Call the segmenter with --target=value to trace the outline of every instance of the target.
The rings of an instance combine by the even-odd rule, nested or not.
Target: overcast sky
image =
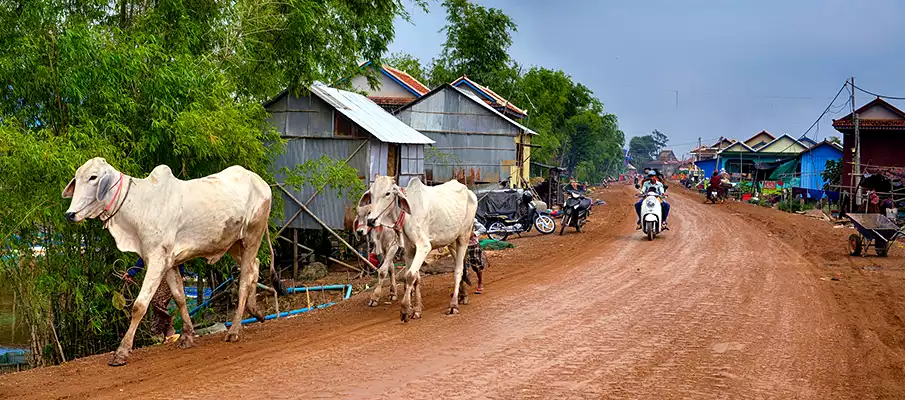
[[[471,0],[486,6],[501,9],[519,25],[510,53],[523,66],[539,66],[563,70],[593,90],[608,112],[616,114],[627,139],[657,129],[668,135],[679,158],[701,138],[712,143],[721,136],[745,140],[764,128],[775,135],[786,133],[799,138],[828,105],[845,80],[854,75],[856,86],[886,95],[905,96],[905,0],[792,0],[727,1],[665,0],[629,1],[572,0]],[[445,11],[438,0],[431,0],[428,15],[412,6],[413,22],[397,21],[396,39],[390,50],[410,52],[426,63],[438,54],[444,38],[439,31],[445,23]],[[822,139],[835,134],[830,119],[846,115],[848,95],[842,94],[831,111],[808,137]],[[858,107],[873,99],[864,93],[855,93]],[[892,102],[905,108],[905,102]]]

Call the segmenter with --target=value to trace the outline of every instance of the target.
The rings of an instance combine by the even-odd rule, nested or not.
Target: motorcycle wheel
[[[555,232],[556,226],[554,219],[546,215],[540,215],[534,220],[534,225],[537,230],[543,234],[550,234]]]
[[[656,235],[655,230],[654,222],[653,221],[649,221],[644,223],[647,225],[647,236],[649,241],[652,241]]]
[[[564,231],[569,224],[569,217],[568,215],[564,215],[563,217],[562,224],[560,230],[560,235],[563,235]]]
[[[488,237],[494,240],[501,241],[508,239],[508,232],[505,232],[506,226],[501,222],[497,221],[492,223],[488,228]]]
[[[583,221],[581,220],[579,220],[578,223],[575,224],[576,231],[580,233],[581,231],[582,233],[582,229]]]

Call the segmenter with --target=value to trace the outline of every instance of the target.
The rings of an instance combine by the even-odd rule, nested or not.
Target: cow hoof
[[[119,352],[116,352],[114,356],[110,362],[107,364],[110,366],[122,366],[127,364],[127,355],[124,355]]]
[[[368,305],[370,307],[377,307],[378,305],[378,300],[372,299],[370,299]]]
[[[420,312],[416,312],[412,314],[412,319],[421,319],[421,314]]]
[[[458,307],[450,307],[450,309],[448,315],[456,315],[460,312],[459,311]]]
[[[401,311],[400,314],[401,321],[404,323],[406,323],[409,321],[409,317],[407,313],[403,311]]]
[[[391,294],[389,297],[389,301],[395,301],[397,300],[397,296],[395,294]]]
[[[195,347],[193,336],[193,334],[186,334],[181,336],[177,341],[177,348],[182,349],[186,349],[190,348]]]
[[[459,300],[459,304],[466,305],[468,304],[468,297],[460,297]]]
[[[240,341],[240,334],[238,333],[231,332],[227,334],[224,340],[224,341],[229,342],[236,342]]]

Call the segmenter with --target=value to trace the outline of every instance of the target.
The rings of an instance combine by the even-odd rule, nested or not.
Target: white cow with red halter
[[[109,365],[123,365],[130,354],[135,333],[152,297],[162,280],[166,280],[181,314],[184,325],[179,341],[179,348],[193,347],[194,332],[186,305],[184,289],[175,266],[195,258],[204,258],[212,265],[228,252],[240,266],[239,298],[234,320],[226,337],[226,341],[239,341],[242,329],[241,321],[245,310],[258,319],[264,320],[256,306],[255,292],[259,268],[257,253],[265,233],[270,246],[268,226],[272,197],[269,185],[256,174],[239,166],[233,166],[213,175],[186,181],[177,179],[166,165],[157,166],[146,179],[133,178],[118,171],[101,158],[95,158],[84,163],[62,193],[63,198],[73,198],[65,218],[74,223],[93,218],[101,219],[121,251],[138,253],[145,261],[146,269],[140,292],[133,305],[131,324]],[[282,290],[273,263],[273,251],[271,246],[271,272],[276,290]]]
[[[433,250],[449,246],[455,258],[454,286],[449,309],[450,314],[457,314],[459,301],[467,304],[467,293],[461,289],[464,270],[464,260],[470,238],[473,232],[474,220],[477,207],[477,196],[464,185],[455,180],[431,187],[423,185],[418,178],[411,179],[404,191],[397,185],[392,177],[378,176],[359,201],[359,207],[371,205],[366,221],[368,227],[390,227],[404,237],[405,258],[408,268],[405,274],[406,285],[401,302],[401,318],[404,322],[421,317],[422,307],[420,288],[420,269],[428,253]]]

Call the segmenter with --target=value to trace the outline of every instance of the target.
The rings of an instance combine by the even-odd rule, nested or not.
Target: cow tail
[[[278,273],[275,268],[275,253],[272,246],[271,239],[269,233],[269,228],[265,228],[267,244],[268,244],[270,252],[270,270],[272,281],[273,288],[277,292],[279,296],[284,296],[288,294],[283,286]]]

